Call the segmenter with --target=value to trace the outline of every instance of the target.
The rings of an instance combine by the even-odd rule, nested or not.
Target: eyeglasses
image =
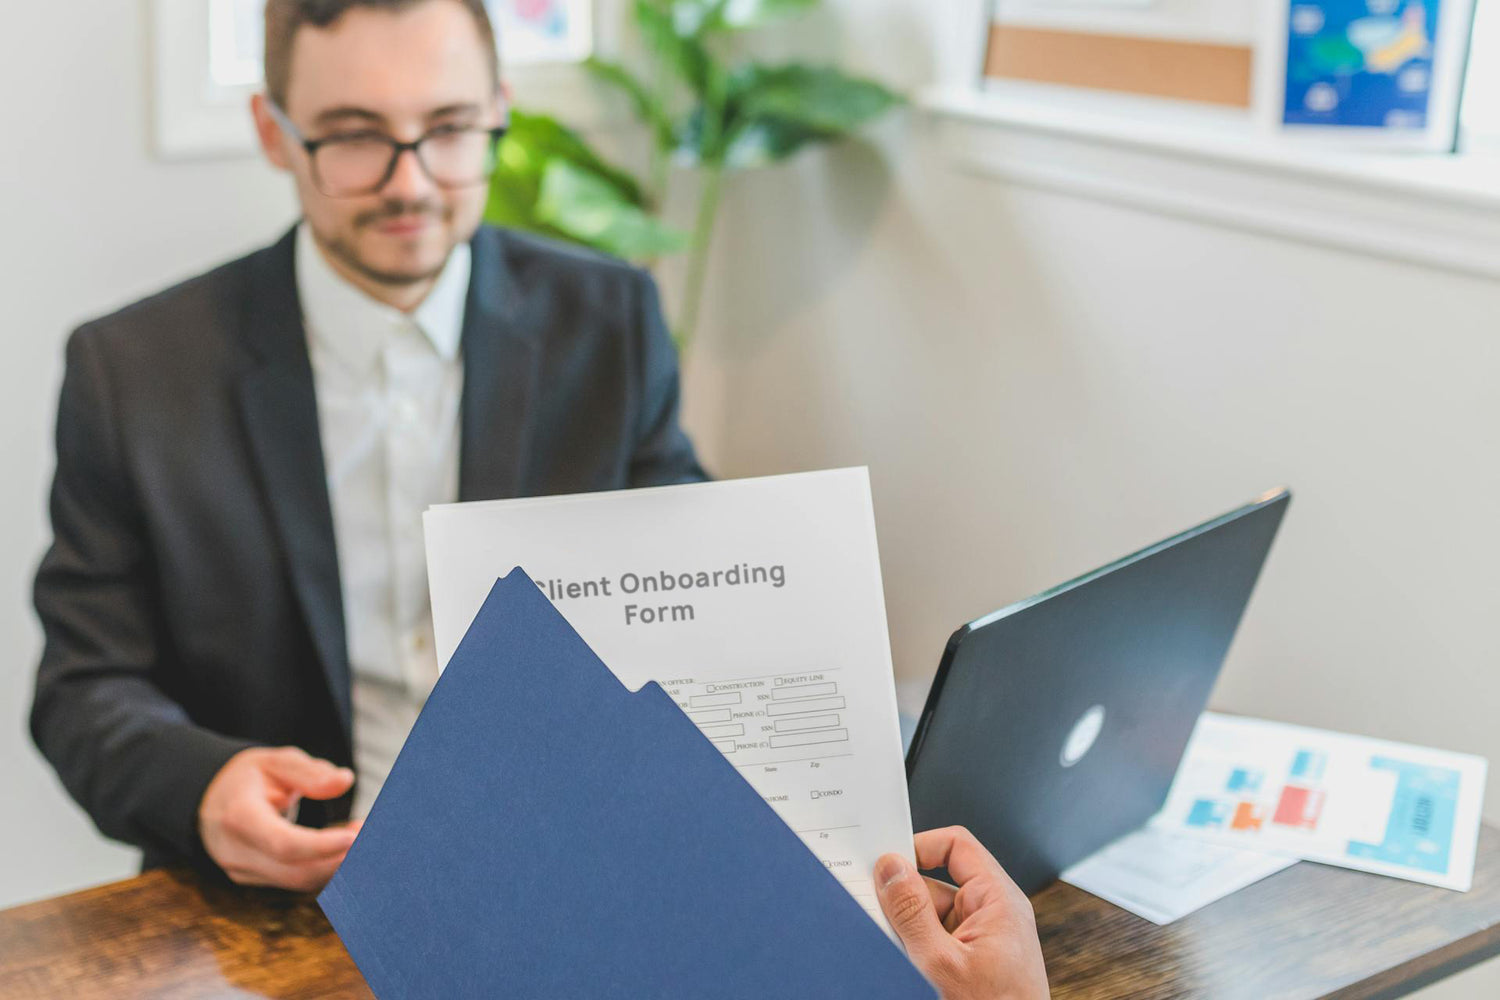
[[[373,194],[385,187],[394,175],[401,156],[411,150],[427,176],[437,185],[448,190],[483,184],[495,170],[498,144],[507,129],[462,125],[440,125],[410,143],[373,130],[362,130],[309,140],[276,103],[267,101],[271,113],[282,129],[302,146],[310,158],[314,186],[327,197],[352,197]]]

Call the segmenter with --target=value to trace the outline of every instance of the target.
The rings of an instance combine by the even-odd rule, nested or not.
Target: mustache
[[[376,225],[393,219],[417,216],[429,216],[439,221],[445,216],[442,208],[436,201],[425,199],[412,201],[397,199],[390,199],[383,202],[379,207],[357,215],[354,220],[354,226],[361,227]]]

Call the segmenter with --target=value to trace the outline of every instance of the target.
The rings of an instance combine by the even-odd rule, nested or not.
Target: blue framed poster
[[[1289,8],[1284,123],[1295,124],[1409,128],[1425,128],[1429,118],[1434,50],[1441,0],[1296,0]]]
[[[1438,149],[1452,147],[1474,0],[1286,0],[1278,41],[1284,48],[1283,76],[1276,111],[1280,124],[1290,130],[1330,130],[1348,135],[1362,132],[1395,140],[1392,144]]]

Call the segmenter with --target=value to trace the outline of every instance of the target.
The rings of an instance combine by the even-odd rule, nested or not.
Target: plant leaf
[[[483,219],[489,224],[539,232],[543,225],[535,218],[536,191],[529,191],[523,185],[507,181],[501,182],[498,178],[491,180]]]
[[[549,117],[513,109],[509,129],[498,150],[497,167],[490,184],[485,212],[485,221],[582,243],[612,253],[628,247],[622,237],[600,243],[590,239],[583,228],[558,224],[568,218],[559,201],[568,195],[566,187],[548,191],[549,179],[561,168],[587,176],[594,187],[608,193],[608,197],[644,216],[641,188],[629,174],[615,167],[596,154],[580,136]]]
[[[536,204],[536,219],[577,241],[629,260],[639,261],[681,251],[687,244],[686,236],[659,221],[625,198],[608,180],[565,160],[557,159],[549,163],[543,176],[540,195]]]
[[[705,31],[714,26],[727,0],[668,0],[669,13],[673,29],[680,37],[699,38]]]
[[[720,0],[714,26],[730,30],[741,30],[758,28],[779,21],[803,15],[820,5],[820,0]]]
[[[714,31],[736,31],[758,28],[805,14],[818,6],[821,0],[669,0],[670,16],[674,29],[680,36],[698,38]]]
[[[903,98],[875,81],[851,76],[833,68],[791,64],[777,67],[752,67],[737,75],[732,88],[731,99],[735,106],[737,122],[749,123],[769,119],[795,124],[813,132],[832,137],[851,132],[903,102]]]
[[[773,118],[764,118],[745,123],[735,131],[724,156],[725,165],[733,169],[746,169],[764,166],[786,159],[808,145],[830,139],[830,134],[810,129],[792,122]]]
[[[700,98],[707,92],[717,67],[716,61],[694,33],[681,33],[677,30],[675,7],[665,8],[651,0],[636,0],[634,9],[636,23],[647,45],[675,71]]]
[[[661,103],[633,73],[620,63],[590,56],[584,65],[595,77],[619,89],[629,97],[639,117],[651,127],[658,143],[663,148],[671,148],[676,142],[674,126],[669,115]]]
[[[644,198],[640,185],[630,174],[611,164],[595,152],[579,134],[547,115],[533,114],[513,109],[507,133],[499,146],[497,176],[507,176],[514,181],[525,181],[539,189],[546,169],[553,160],[560,159],[577,165],[607,181],[620,192],[621,196],[633,204],[643,205]]]

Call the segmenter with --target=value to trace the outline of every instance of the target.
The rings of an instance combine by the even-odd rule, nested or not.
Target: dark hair
[[[267,0],[265,11],[264,69],[268,94],[275,103],[284,108],[288,90],[293,42],[298,31],[305,26],[326,28],[334,24],[351,8],[365,8],[396,13],[430,0]],[[484,0],[451,0],[461,4],[473,17],[481,39],[489,56],[497,88],[499,84],[499,64],[494,30]]]

